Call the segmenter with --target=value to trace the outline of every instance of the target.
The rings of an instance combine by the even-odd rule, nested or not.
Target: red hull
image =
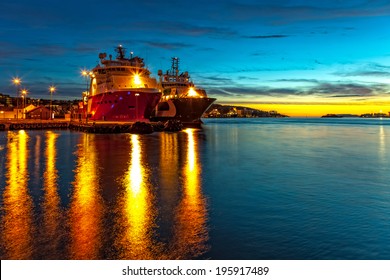
[[[134,89],[130,90],[110,92],[93,96],[88,99],[88,117],[90,120],[123,121],[143,121],[148,120],[153,110],[161,98],[161,92],[153,90],[147,91],[141,91]]]

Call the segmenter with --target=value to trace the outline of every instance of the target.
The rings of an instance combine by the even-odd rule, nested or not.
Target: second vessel
[[[186,125],[196,125],[201,123],[201,117],[203,114],[216,99],[208,97],[205,90],[196,87],[190,79],[188,72],[180,73],[179,75],[179,58],[172,58],[172,67],[164,75],[160,69],[158,73],[160,80],[159,86],[163,94],[161,99],[156,108],[152,114],[151,119],[157,121],[163,121],[171,119],[175,119],[179,120]]]

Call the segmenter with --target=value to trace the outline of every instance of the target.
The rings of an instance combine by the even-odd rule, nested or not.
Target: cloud
[[[249,98],[266,96],[279,97],[286,97],[289,95],[304,95],[306,94],[297,88],[281,88],[259,87],[233,87],[230,86],[226,87],[218,87],[212,88],[208,91],[209,95],[220,95],[227,96]]]
[[[210,26],[206,26],[196,25],[184,22],[176,21],[147,21],[145,22],[139,22],[131,26],[131,29],[138,30],[147,31],[160,32],[176,36],[186,36],[197,37],[207,35],[211,36],[224,37],[228,36],[228,37],[237,35],[237,32],[229,28]]]
[[[253,98],[272,97],[289,100],[290,98],[297,97],[312,97],[321,99],[338,98],[371,98],[383,96],[389,94],[390,89],[389,85],[379,83],[373,84],[353,83],[321,82],[314,80],[303,80],[312,83],[313,85],[282,87],[273,87],[265,86],[251,87],[243,85],[213,86],[207,87],[209,95],[221,96],[240,97],[246,100]],[[280,80],[283,81],[299,81],[297,80]]]
[[[355,76],[363,76],[380,77],[390,77],[390,72],[384,71],[353,71],[355,72],[337,73],[338,76],[348,77]]]
[[[154,48],[156,48],[168,50],[173,50],[187,48],[192,47],[192,45],[190,44],[181,43],[177,42],[175,43],[159,42],[147,41],[143,41],[145,44]]]
[[[243,38],[256,39],[268,39],[283,38],[290,37],[287,35],[279,35],[275,34],[277,35],[262,35],[246,36],[242,36]]]
[[[378,64],[376,63],[365,63],[367,64],[360,65],[356,67],[352,70],[344,71],[338,71],[333,73],[334,75],[344,77],[352,77],[356,76],[369,77],[390,77],[390,66]]]
[[[257,18],[261,18],[274,24],[284,24],[301,21],[330,19],[343,18],[363,17],[386,16],[390,16],[390,4],[384,1],[382,2],[372,3],[372,1],[367,1],[361,5],[346,2],[347,3],[334,3],[329,5],[329,3],[315,2],[311,5],[288,4],[284,2],[281,4],[272,4],[268,5],[263,3],[249,4],[234,2],[229,3],[228,9],[231,13],[231,17],[237,20],[249,20]]]
[[[315,84],[319,83],[319,81],[315,79],[275,79],[277,80],[273,80],[271,81],[280,82],[292,82],[303,83],[301,82],[308,83],[317,83]]]

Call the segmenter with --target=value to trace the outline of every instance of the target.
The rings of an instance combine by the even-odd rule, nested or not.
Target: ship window
[[[136,107],[134,106],[128,106],[129,109],[134,109]]]
[[[165,111],[169,111],[169,104],[166,102],[162,102],[158,104],[158,110]]]
[[[109,103],[112,103],[111,99],[110,101],[109,99]]]

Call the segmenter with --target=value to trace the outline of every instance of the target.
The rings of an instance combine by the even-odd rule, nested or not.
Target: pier
[[[16,120],[0,121],[0,131],[17,130],[30,130],[51,129],[68,129],[69,125],[69,121],[61,120],[34,120],[23,119],[19,120]]]
[[[200,127],[200,124],[188,125],[184,125],[179,121],[175,120],[171,120],[164,122],[125,122],[99,121],[95,122],[60,120],[29,120],[23,119],[21,120],[16,120],[0,121],[0,131],[31,130],[38,130],[69,129],[74,131],[78,131],[90,133],[122,133],[145,134],[149,134],[155,132],[168,131],[172,132],[179,131],[186,127]]]

